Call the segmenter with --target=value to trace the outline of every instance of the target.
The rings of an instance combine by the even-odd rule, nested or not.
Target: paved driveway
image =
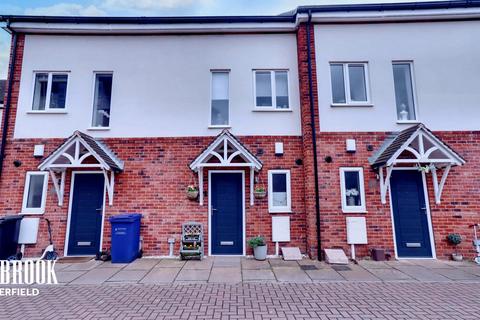
[[[298,262],[294,261],[284,261],[280,259],[271,259],[267,261],[257,261],[252,259],[231,257],[227,258],[215,257],[217,258],[207,258],[201,261],[185,261],[166,259],[140,259],[130,264],[113,264],[109,262],[91,261],[83,263],[67,264],[56,263],[56,271],[60,282],[68,284],[134,283],[153,284],[180,283],[234,283],[247,282],[300,283],[349,281],[358,282],[368,281],[377,282],[405,281],[424,282],[451,282],[455,281],[474,282],[480,282],[480,266],[467,262],[462,263],[445,261],[425,260],[394,261],[386,262],[360,261],[358,265],[351,264],[347,266],[333,266],[317,261],[306,259]]]

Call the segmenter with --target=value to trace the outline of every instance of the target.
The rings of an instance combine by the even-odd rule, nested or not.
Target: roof
[[[7,80],[0,80],[0,105],[4,104],[4,99],[6,91],[7,84]]]
[[[391,160],[408,147],[410,143],[420,131],[426,134],[433,141],[434,141],[437,147],[447,153],[450,158],[454,159],[455,163],[460,165],[465,163],[465,160],[451,148],[436,136],[424,124],[420,123],[410,127],[400,132],[389,135],[384,142],[369,160],[372,167],[377,168],[386,165],[388,165]]]
[[[92,154],[99,162],[103,162],[108,170],[119,172],[123,171],[123,162],[117,158],[113,152],[101,141],[79,131],[76,131],[68,138],[58,147],[46,158],[42,162],[38,167],[42,170],[48,169],[49,164],[50,165],[57,159],[64,154],[64,153],[78,138],[82,143]]]

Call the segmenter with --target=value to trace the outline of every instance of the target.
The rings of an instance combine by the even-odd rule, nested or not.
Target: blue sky
[[[0,14],[31,15],[65,15],[98,16],[157,16],[188,15],[263,15],[278,14],[293,9],[299,5],[324,4],[357,3],[390,2],[405,2],[414,0],[309,0],[82,0],[44,0],[40,1],[28,0],[0,0]],[[10,41],[9,35],[4,31],[0,31],[0,79],[6,78]]]

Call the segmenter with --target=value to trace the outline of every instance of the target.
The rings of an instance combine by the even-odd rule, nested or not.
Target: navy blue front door
[[[242,173],[211,173],[210,189],[211,195],[211,254],[216,255],[239,255],[243,254],[243,206]]]
[[[101,234],[104,196],[104,178],[103,174],[85,174],[75,174],[72,198],[68,247],[67,255],[95,255],[99,250]]]
[[[394,221],[397,252],[398,256],[403,258],[414,257],[421,257],[432,258],[431,242],[429,231],[423,182],[421,173],[415,170],[393,170],[391,177],[391,191]]]

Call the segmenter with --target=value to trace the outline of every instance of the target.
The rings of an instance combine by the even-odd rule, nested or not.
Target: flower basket
[[[199,192],[197,187],[190,185],[189,185],[186,192],[187,194],[187,198],[191,200],[194,200],[198,198],[198,196]]]
[[[265,197],[267,193],[266,189],[263,187],[256,187],[254,190],[254,197],[257,199],[261,199]]]

